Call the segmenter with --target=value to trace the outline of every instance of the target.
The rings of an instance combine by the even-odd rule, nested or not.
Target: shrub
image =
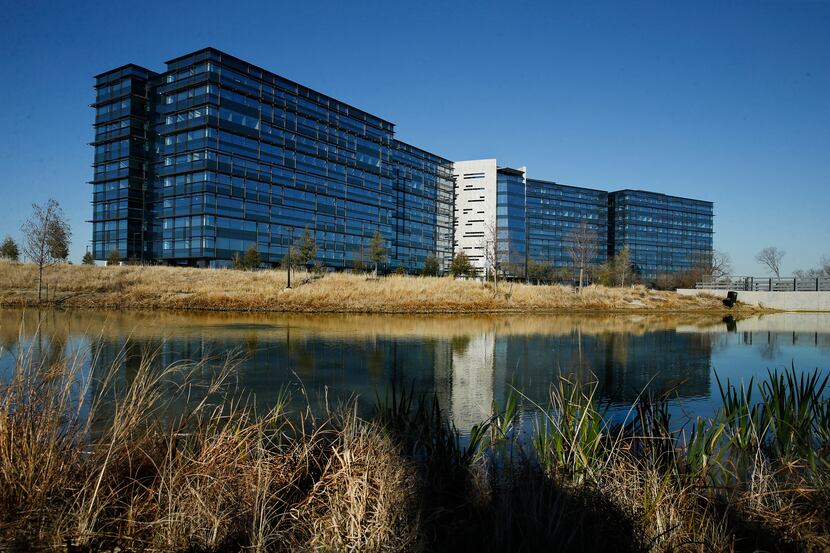
[[[110,249],[107,259],[107,265],[118,265],[121,259],[120,254],[117,248]]]

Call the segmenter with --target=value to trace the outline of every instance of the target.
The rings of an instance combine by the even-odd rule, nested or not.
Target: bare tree
[[[731,259],[730,255],[728,253],[718,250],[714,250],[712,254],[710,272],[713,277],[720,278],[730,276],[732,272]]]
[[[627,279],[631,272],[631,264],[630,249],[628,245],[624,245],[618,254],[614,258],[612,264],[614,276],[617,286],[624,287]]]
[[[500,254],[499,250],[500,246],[497,228],[495,222],[489,222],[485,224],[485,234],[481,241],[480,246],[483,251],[485,262],[485,281],[491,273],[492,274],[494,286],[494,293],[497,293],[498,287],[498,273],[500,269]]]
[[[775,247],[771,246],[765,248],[756,254],[755,258],[758,263],[767,268],[770,272],[774,274],[776,278],[780,278],[781,262],[786,252]]]
[[[823,256],[820,261],[819,267],[815,268],[811,268],[806,270],[800,269],[793,271],[793,276],[800,278],[821,278],[830,277],[830,257],[827,256]]]
[[[42,299],[43,272],[46,267],[65,261],[69,253],[69,243],[71,236],[71,231],[62,209],[56,200],[50,198],[44,206],[33,204],[33,212],[31,216],[21,227],[25,240],[23,247],[23,254],[38,266],[38,303]]]
[[[598,251],[598,236],[595,230],[590,227],[587,222],[583,220],[568,234],[568,250],[575,267],[579,269],[579,292],[581,293],[583,286],[585,270],[590,267]]]
[[[376,231],[370,243],[370,258],[374,265],[374,276],[377,277],[379,265],[386,262],[387,254],[386,243],[379,231]]]

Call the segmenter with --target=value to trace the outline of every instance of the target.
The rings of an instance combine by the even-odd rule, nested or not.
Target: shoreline
[[[492,284],[444,277],[388,276],[375,278],[367,275],[340,273],[317,275],[303,273],[291,274],[296,286],[290,289],[285,287],[287,276],[284,270],[244,271],[171,267],[128,266],[111,267],[66,265],[51,267],[45,272],[43,301],[37,301],[36,268],[32,264],[0,263],[0,308],[155,310],[206,312],[335,314],[598,314],[703,314],[735,316],[777,312],[743,305],[730,309],[723,306],[720,299],[711,295],[683,296],[673,292],[650,290],[643,287],[615,288],[588,286],[580,293],[568,285],[535,285],[513,282],[500,283],[495,291]]]

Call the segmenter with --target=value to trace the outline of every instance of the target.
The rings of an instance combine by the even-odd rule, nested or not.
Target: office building
[[[456,195],[455,202],[455,248],[465,252],[480,273],[487,273],[496,263],[506,276],[524,277],[528,262],[542,263],[557,269],[574,268],[572,245],[577,232],[590,233],[596,250],[590,265],[598,266],[619,253],[624,246],[628,245],[633,270],[642,281],[653,282],[662,275],[680,272],[709,263],[712,255],[712,235],[713,203],[704,201],[682,198],[652,192],[625,190],[613,192],[566,185],[551,181],[529,178],[525,166],[518,169],[500,166],[495,158],[455,162]],[[486,254],[497,249],[498,255]]]
[[[584,221],[587,232],[593,233],[596,243],[596,253],[592,261],[593,266],[606,262],[608,250],[608,194],[604,191],[565,185],[554,182],[535,179],[527,179],[526,200],[526,216],[528,247],[528,258],[536,262],[549,264],[556,269],[565,269],[573,266],[571,251],[572,236]]]
[[[621,190],[609,194],[609,255],[616,255],[627,244],[634,272],[644,281],[652,281],[660,276],[684,271],[711,263],[713,247],[713,202],[677,197],[658,193],[635,190]]]
[[[492,268],[497,259],[503,264],[514,263],[524,266],[526,249],[524,200],[525,191],[525,169],[498,168],[496,159],[486,159],[455,162],[455,248],[464,252],[478,271],[483,273]]]
[[[386,241],[390,269],[401,265],[410,272],[420,271],[427,256],[436,255],[445,268],[452,256],[452,162],[395,139],[393,123],[209,47],[169,61],[161,74],[132,64],[96,76],[93,200],[93,255],[101,261],[111,256],[180,265],[225,266],[254,243],[265,264],[278,264],[306,228],[312,232],[319,250],[316,261],[336,270],[368,262],[368,247],[376,232]]]
[[[507,277],[522,278],[531,260],[561,269],[572,267],[571,236],[584,223],[597,242],[593,265],[599,265],[628,245],[635,271],[646,281],[707,262],[712,252],[712,203],[632,190],[608,192],[529,178],[525,167],[499,166],[497,159],[453,161],[398,140],[391,122],[217,50],[207,48],[168,61],[162,73],[129,64],[96,76],[93,194],[93,255],[98,261],[112,258],[178,265],[223,267],[254,244],[265,266],[281,265],[292,244],[308,229],[318,246],[316,262],[336,271],[370,264],[370,243],[377,232],[384,238],[388,259],[386,268],[420,272],[427,257],[434,255],[445,272],[455,251],[464,250],[482,275],[496,265]]]

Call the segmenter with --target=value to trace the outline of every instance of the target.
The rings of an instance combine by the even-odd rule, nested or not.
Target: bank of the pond
[[[715,296],[681,296],[673,292],[649,290],[643,287],[613,288],[589,285],[579,294],[573,287],[557,285],[539,286],[508,282],[497,285],[439,277],[388,276],[379,278],[363,275],[333,273],[317,276],[299,272],[292,275],[292,289],[287,289],[287,273],[278,270],[258,271],[211,270],[188,268],[125,266],[112,267],[61,265],[46,269],[41,305],[70,308],[171,309],[326,313],[438,313],[594,311],[649,312],[745,312],[750,308],[742,307],[728,311]],[[0,263],[0,307],[26,307],[38,305],[36,266],[30,264]]]
[[[21,355],[12,378],[0,383],[0,549],[79,551],[550,551],[826,551],[830,545],[829,416],[824,373],[775,372],[755,389],[759,403],[752,403],[744,388],[725,385],[723,408],[692,425],[691,433],[672,433],[664,400],[638,398],[628,424],[621,428],[605,420],[593,385],[564,380],[552,386],[549,402],[539,407],[529,437],[521,433],[521,393],[511,394],[503,408],[462,441],[431,399],[394,389],[379,401],[372,419],[359,419],[349,406],[323,417],[298,419],[285,411],[284,397],[268,412],[256,412],[227,400],[222,389],[235,368],[230,363],[216,376],[205,399],[193,400],[189,383],[200,364],[177,363],[155,371],[147,358],[132,368],[130,378],[120,383],[117,365],[102,373],[102,385],[89,387],[79,364],[59,358],[47,363]],[[161,416],[179,398],[187,399],[188,408],[175,418]],[[118,408],[115,417],[98,410],[108,405]]]

